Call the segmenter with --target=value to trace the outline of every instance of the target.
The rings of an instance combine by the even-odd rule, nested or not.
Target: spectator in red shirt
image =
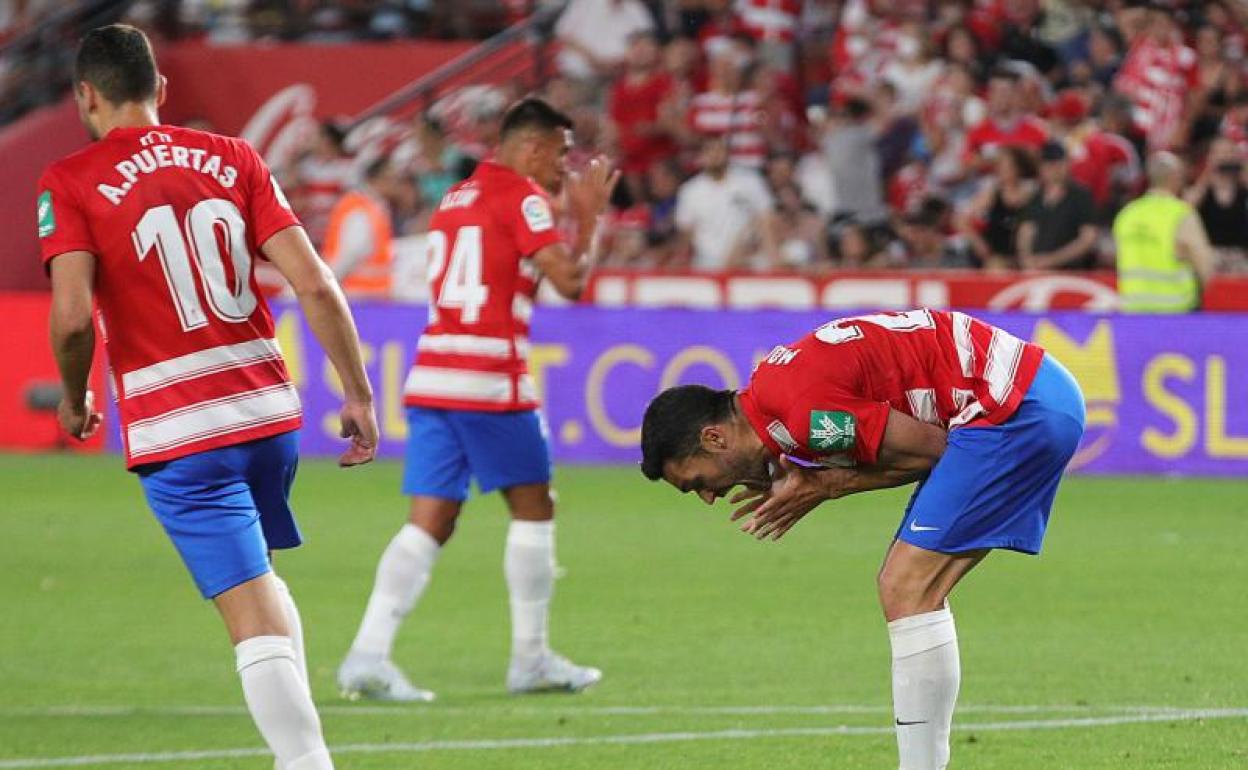
[[[644,174],[654,163],[674,156],[678,149],[673,136],[662,121],[668,105],[674,94],[674,82],[671,76],[659,68],[660,46],[652,31],[641,31],[632,36],[626,58],[626,72],[613,83],[609,97],[609,115],[615,126],[619,151],[619,167],[635,199],[642,199]]]
[[[1124,190],[1133,190],[1140,177],[1140,159],[1134,147],[1126,138],[1105,130],[1088,117],[1088,103],[1086,97],[1076,91],[1071,90],[1060,93],[1050,109],[1053,139],[1063,145],[1069,157],[1071,178],[1088,189],[1099,212],[1109,214],[1112,201]],[[1104,215],[1103,220],[1108,221],[1109,217]]]
[[[1036,117],[1023,114],[1020,104],[1020,76],[1011,71],[998,68],[993,74],[989,82],[987,102],[988,116],[967,134],[966,159],[980,174],[989,171],[998,148],[1007,145],[1019,145],[1038,151],[1047,139],[1047,132],[1044,126]]]

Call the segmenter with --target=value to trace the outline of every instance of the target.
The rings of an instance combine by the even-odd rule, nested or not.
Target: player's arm
[[[345,401],[341,414],[343,437],[352,439],[352,447],[339,461],[343,466],[369,462],[375,455],[378,439],[378,431],[373,406],[373,392],[363,363],[357,331],[344,296],[329,267],[318,257],[302,226],[290,226],[279,231],[265,241],[260,249],[290,284],[312,331],[326,352],[342,383]]]
[[[1197,213],[1192,212],[1181,221],[1176,234],[1177,250],[1180,259],[1187,261],[1192,267],[1202,287],[1207,286],[1212,278],[1216,269],[1217,258],[1202,221]]]
[[[89,376],[95,348],[95,334],[93,322],[93,289],[95,270],[95,256],[88,251],[73,251],[55,256],[49,265],[52,288],[52,306],[49,321],[51,346],[61,375],[63,393],[58,409],[58,418],[63,428],[77,439],[85,440],[95,433],[101,423],[101,415],[94,410],[93,396],[88,389]]]
[[[890,410],[880,444],[875,454],[875,464],[841,468],[808,468],[799,466],[782,457],[779,463],[780,471],[768,498],[764,502],[751,501],[733,513],[733,520],[752,513],[742,529],[760,539],[778,539],[803,517],[823,502],[858,493],[906,485],[925,478],[945,451],[947,433],[943,429],[919,421],[896,410]],[[734,503],[747,501],[751,496],[742,493],[733,499]]]
[[[569,209],[577,224],[575,241],[570,248],[562,243],[549,244],[534,253],[533,260],[562,297],[573,300],[579,299],[584,291],[597,256],[598,220],[605,211],[620,175],[603,157],[592,159],[586,170],[580,174],[569,174],[566,186]]]

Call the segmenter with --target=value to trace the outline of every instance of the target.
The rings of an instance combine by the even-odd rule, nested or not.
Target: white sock
[[[512,660],[534,659],[548,650],[547,633],[549,606],[553,591],[555,565],[554,548],[554,522],[513,520],[508,531],[504,561],[504,570],[509,590],[512,621]]]
[[[253,719],[280,766],[288,770],[332,770],[333,764],[322,736],[319,718],[297,666],[292,639],[284,636],[259,636],[244,640],[235,646],[237,669],[241,680],[246,702]]]
[[[310,683],[301,618],[299,611],[288,586],[282,578],[273,572],[273,576],[287,619],[290,633],[290,637],[294,651],[296,664],[304,682],[308,686],[310,694]]]
[[[888,624],[891,645],[894,709],[901,770],[944,770],[949,760],[949,745],[952,717],[960,683],[960,664],[955,624],[948,607],[940,610],[899,619]]]
[[[409,523],[403,526],[384,551],[377,569],[375,584],[359,629],[351,648],[351,653],[389,659],[395,637],[404,618],[415,606],[426,587],[440,550],[438,542],[423,529]]]

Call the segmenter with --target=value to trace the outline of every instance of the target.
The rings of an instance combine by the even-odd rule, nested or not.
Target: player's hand
[[[730,506],[745,503],[731,513],[730,520],[736,521],[756,511],[758,507],[770,498],[770,490],[751,487],[743,487],[729,499]]]
[[[94,407],[94,394],[88,390],[82,402],[75,404],[64,398],[59,402],[57,410],[58,420],[61,426],[68,434],[81,441],[85,441],[95,434],[102,423],[102,414],[96,411]]]
[[[341,428],[340,435],[351,440],[351,446],[339,457],[339,465],[344,468],[368,463],[375,458],[378,444],[378,429],[373,404],[369,402],[345,402],[340,413]]]
[[[599,155],[590,160],[586,168],[582,171],[569,173],[565,185],[568,204],[574,216],[581,222],[592,221],[605,211],[620,177],[620,173],[605,156]]]
[[[796,465],[786,458],[780,458],[779,465],[784,474],[773,485],[768,498],[755,508],[753,516],[740,528],[760,540],[770,538],[777,541],[802,518],[820,504],[831,498],[826,485],[820,477],[824,471],[808,469]]]

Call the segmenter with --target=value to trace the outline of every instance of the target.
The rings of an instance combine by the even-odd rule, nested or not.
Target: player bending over
[[[593,160],[584,173],[567,175],[567,203],[577,234],[570,249],[558,231],[548,195],[564,187],[564,159],[570,147],[572,121],[539,99],[524,99],[504,115],[496,154],[444,196],[430,222],[430,315],[404,389],[409,421],[403,489],[411,498],[410,517],[381,556],[374,587],[355,640],[337,675],[346,696],[410,701],[432,699],[433,693],[413,687],[391,661],[392,644],[402,621],[423,594],[441,548],[452,535],[472,478],[483,493],[501,489],[512,517],[503,560],[512,616],[512,653],[506,684],[513,693],[552,689],[582,690],[602,678],[598,669],[577,666],[551,651],[547,642],[548,607],[553,593],[555,560],[550,458],[534,385],[527,372],[528,331],[537,285],[544,276],[562,296],[575,299],[582,293],[589,272],[596,227],[618,177],[601,158]]]
[[[274,323],[253,274],[256,257],[267,258],[288,279],[313,330],[341,378],[347,398],[341,413],[342,435],[353,440],[340,464],[357,465],[373,459],[377,437],[370,385],[363,367],[355,327],[339,288],[319,258],[258,153],[242,140],[161,124],[156,113],[166,93],[147,38],[133,26],[113,25],[91,31],[77,52],[75,94],[81,117],[95,143],[49,167],[39,183],[38,222],[42,255],[52,280],[51,336],[65,391],[58,412],[62,426],[78,439],[90,436],[100,424],[87,383],[96,341],[91,308],[97,306],[115,385],[128,468],[137,474],[153,511],[169,535],[204,597],[216,602],[233,643],[245,698],[254,721],[284,770],[325,770],[333,767],[310,694],[298,612],[285,583],[272,572],[268,550],[298,547],[302,539],[287,500],[296,469],[301,406],[274,337]]]
[[[957,637],[947,597],[956,584],[994,548],[1038,554],[1059,481],[1083,434],[1085,415],[1082,394],[1069,372],[1040,348],[961,313],[920,310],[835,320],[789,346],[778,346],[757,366],[746,391],[717,391],[697,385],[674,387],[656,396],[645,413],[642,430],[642,471],[650,480],[662,479],[710,504],[739,484],[746,487],[732,498],[734,520],[749,516],[743,529],[759,538],[779,538],[820,503],[850,494],[919,482],[878,574],[878,590],[891,641],[895,720],[901,770],[937,770],[948,765],[951,722],[960,679]]]

